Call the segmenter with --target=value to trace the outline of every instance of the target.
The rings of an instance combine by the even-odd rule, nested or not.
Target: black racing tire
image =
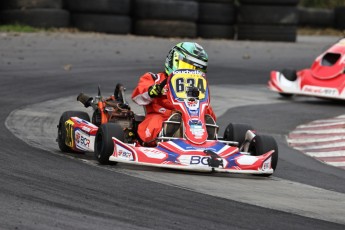
[[[135,22],[134,31],[134,33],[137,35],[151,36],[166,37],[185,37],[192,38],[196,37],[197,33],[197,28],[196,23],[192,22],[182,21],[158,20],[139,20]]]
[[[235,23],[236,14],[235,12],[235,8],[233,4],[217,3],[210,3],[208,2],[202,3],[203,2],[199,3],[199,17],[198,21],[199,23],[212,24],[222,24],[231,25]]]
[[[128,15],[130,12],[131,4],[131,0],[67,0],[65,3],[65,7],[69,10],[73,12],[90,13],[108,13],[120,15]]]
[[[66,137],[66,133],[65,122],[71,118],[72,117],[78,117],[89,122],[90,122],[90,118],[88,114],[88,113],[81,111],[65,111],[60,117],[58,126],[58,131],[57,140],[59,148],[62,152],[74,152],[70,147],[65,144]]]
[[[103,165],[110,164],[115,164],[118,162],[111,162],[110,163],[109,158],[112,154],[114,150],[114,144],[112,138],[113,136],[121,141],[124,141],[124,134],[123,129],[120,125],[113,123],[107,123],[101,125],[96,133],[94,151],[95,149],[95,157],[98,162]]]
[[[239,0],[239,3],[242,5],[246,4],[261,5],[283,5],[296,6],[299,2],[299,0]]]
[[[281,72],[285,77],[287,80],[292,81],[296,81],[297,79],[297,71],[293,69],[283,69]]]
[[[272,155],[272,157],[271,166],[273,170],[276,170],[278,162],[278,147],[277,143],[273,137],[272,136],[264,135],[256,135],[250,143],[248,152],[252,154],[251,155],[255,156],[259,156],[264,154],[271,150],[275,150],[275,151]],[[262,174],[268,176],[270,175]]]
[[[224,132],[223,139],[227,141],[234,141],[239,143],[239,146],[241,146],[245,140],[245,135],[248,130],[254,130],[252,126],[247,124],[242,124],[230,123],[226,128]]]
[[[248,24],[253,24],[276,25],[274,24],[281,25],[296,25],[298,22],[298,12],[296,7],[290,6],[269,6],[247,5],[243,5],[239,7],[238,13],[238,17],[237,19],[239,23]]]
[[[292,97],[293,96],[295,95],[288,93],[279,93],[280,97],[281,95],[282,97],[287,99]]]
[[[334,9],[335,19],[335,24],[336,28],[344,30],[345,28],[345,6],[341,7],[337,7]]]
[[[72,26],[84,31],[89,31],[105,33],[120,34],[127,34],[131,33],[131,18],[128,16],[117,15],[103,14],[72,14],[71,18]]]
[[[331,28],[335,27],[335,15],[334,10],[328,9],[309,8],[299,7],[298,9],[299,23],[297,23],[301,26],[314,27],[321,28],[319,27],[325,28],[329,27]]]
[[[193,1],[182,1],[176,2],[176,0],[136,0],[134,6],[134,16],[138,19],[149,19],[170,20],[174,20],[189,21],[193,22],[197,21],[198,17],[198,3]]]
[[[217,38],[234,39],[235,33],[235,31],[234,26],[230,25],[226,25],[208,24],[199,24],[197,25],[198,31],[198,37],[207,38]]]
[[[25,9],[42,8],[57,9],[61,9],[62,7],[62,0],[2,0],[2,2],[0,4],[1,8],[4,9]]]
[[[294,42],[296,41],[297,33],[297,27],[293,25],[253,25],[239,24],[237,28],[238,28],[238,35],[237,33],[238,40],[248,40],[269,41],[279,41]]]
[[[59,9],[29,9],[25,10],[6,10],[1,12],[0,17],[2,23],[7,24],[20,24],[27,25],[35,27],[40,27],[47,28],[56,27],[54,28],[68,27],[69,23],[70,15],[68,11]]]

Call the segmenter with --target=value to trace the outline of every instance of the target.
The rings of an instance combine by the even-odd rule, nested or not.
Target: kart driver
[[[165,62],[165,72],[154,73],[148,72],[141,76],[137,85],[132,94],[132,100],[139,105],[144,106],[146,111],[146,115],[144,121],[141,122],[138,127],[138,134],[144,145],[151,146],[156,145],[155,139],[161,130],[164,122],[174,113],[174,109],[166,95],[168,88],[164,86],[167,78],[172,72],[178,69],[188,69],[199,70],[205,73],[207,68],[208,56],[204,49],[199,44],[192,42],[182,42],[173,47],[169,52]],[[211,123],[215,124],[216,117],[211,107],[206,110],[206,124],[211,120]]]

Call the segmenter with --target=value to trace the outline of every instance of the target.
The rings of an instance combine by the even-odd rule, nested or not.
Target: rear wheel
[[[65,122],[71,118],[72,117],[78,117],[89,122],[90,122],[90,118],[88,114],[86,112],[80,111],[66,111],[61,115],[58,126],[58,135],[57,140],[59,147],[62,152],[74,152],[70,147],[65,144],[66,138],[67,133],[66,132]]]
[[[112,154],[114,150],[114,144],[112,138],[113,136],[121,141],[124,141],[124,135],[123,128],[117,124],[111,123],[105,123],[107,124],[102,124],[99,128],[96,134],[95,141],[95,157],[99,163],[103,165],[106,164],[110,164],[109,158]],[[116,162],[112,162],[112,163],[116,164]]]
[[[245,140],[245,135],[248,130],[254,130],[252,126],[245,124],[238,124],[230,123],[226,128],[224,132],[223,139],[227,141],[234,141],[239,143],[239,146],[241,146]]]
[[[270,136],[266,135],[256,135],[249,145],[249,149],[248,152],[249,152],[254,156],[259,156],[264,154],[271,150],[274,150],[274,153],[272,154],[271,165],[272,169],[275,170],[277,166],[278,160],[278,147],[276,142],[274,138]],[[269,174],[261,174],[264,176],[269,176]]]

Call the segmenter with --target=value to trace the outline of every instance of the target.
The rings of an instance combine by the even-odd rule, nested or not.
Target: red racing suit
[[[148,91],[149,87],[155,84],[158,84],[168,77],[165,72],[161,72],[156,74],[148,72],[140,77],[139,82],[137,86],[134,90],[132,94],[132,100],[136,103],[145,107],[146,115],[144,121],[141,122],[138,127],[138,134],[140,138],[143,142],[148,143],[152,142],[158,135],[162,128],[163,122],[167,120],[172,114],[174,110],[172,103],[167,99],[166,93],[168,89],[167,84],[163,90],[163,95],[153,98],[149,97]],[[212,116],[215,121],[216,117],[211,107],[209,106],[205,113]]]

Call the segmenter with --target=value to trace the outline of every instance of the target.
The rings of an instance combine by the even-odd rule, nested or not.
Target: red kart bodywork
[[[237,173],[248,174],[272,174],[273,170],[271,167],[271,157],[274,151],[274,149],[261,156],[251,156],[240,152],[238,147],[227,145],[218,141],[209,141],[201,145],[192,145],[189,141],[180,139],[163,142],[159,142],[157,147],[152,148],[146,147],[136,147],[136,146],[124,143],[113,137],[114,145],[114,151],[109,159],[110,161],[158,167],[192,171],[208,172],[212,171],[219,172]],[[211,156],[205,153],[205,149],[211,149],[217,154],[221,164],[217,167],[210,165]]]
[[[73,150],[77,152],[93,152],[94,150],[95,136],[97,132],[98,128],[97,126],[85,120],[81,119],[77,117],[71,117],[70,119],[66,121],[65,125],[66,129],[66,137],[65,144],[71,148]]]
[[[345,68],[345,39],[342,39],[315,59],[310,69],[305,69],[298,71],[296,71],[295,76],[290,76],[284,75],[284,71],[271,71],[271,75],[268,84],[269,89],[277,92],[284,96],[299,95],[303,95],[345,100],[345,76],[344,72]]]
[[[217,140],[217,138],[210,140],[207,131],[207,125],[205,119],[205,112],[210,103],[209,90],[205,76],[202,72],[190,70],[175,70],[168,80],[168,97],[173,104],[176,110],[181,112],[183,127],[183,137],[179,138],[168,138],[162,137],[164,141],[158,142],[156,147],[144,147],[122,142],[117,137],[112,137],[114,145],[114,150],[109,159],[110,161],[141,165],[196,171],[208,171],[239,173],[262,174],[271,175],[274,170],[271,165],[272,159],[272,155],[276,150],[270,150],[263,154],[258,156],[251,155],[250,153],[241,151],[239,146],[230,145],[225,141]],[[186,90],[189,86],[197,88],[200,93],[196,99],[188,96]],[[248,137],[254,138],[255,134],[249,130]]]

